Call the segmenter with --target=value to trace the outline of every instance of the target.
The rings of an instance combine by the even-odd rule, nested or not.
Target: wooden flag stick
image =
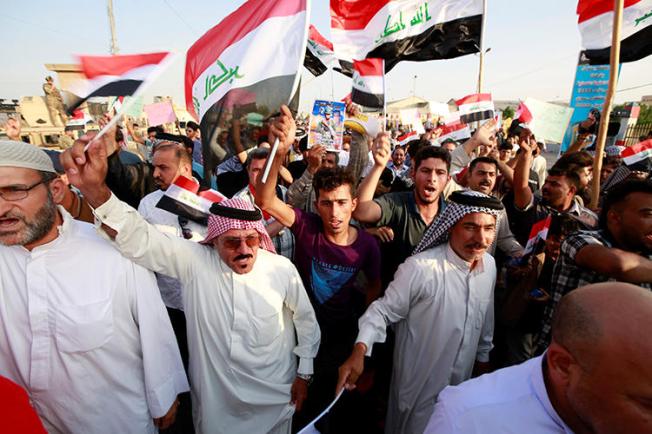
[[[614,14],[612,34],[612,42],[610,54],[610,74],[608,90],[603,109],[601,119],[594,158],[590,208],[595,210],[598,206],[600,191],[600,175],[602,167],[602,162],[613,101],[618,79],[620,55],[620,39],[624,0],[614,0]]]

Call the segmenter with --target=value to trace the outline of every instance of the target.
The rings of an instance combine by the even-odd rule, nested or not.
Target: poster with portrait
[[[338,151],[342,150],[345,115],[345,103],[332,101],[316,100],[313,106],[310,118],[310,124],[308,144],[309,148],[315,145],[321,145],[330,150],[334,150]]]

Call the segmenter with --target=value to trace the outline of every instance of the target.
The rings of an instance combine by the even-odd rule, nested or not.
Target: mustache
[[[243,254],[235,257],[234,260],[236,261],[244,259],[253,258],[253,255],[249,254]]]
[[[488,249],[489,247],[489,245],[482,243],[470,243],[465,245],[466,248],[481,249]]]
[[[17,219],[22,221],[25,222],[25,217],[23,214],[14,212],[15,211],[9,211],[4,214],[0,215],[0,219]]]

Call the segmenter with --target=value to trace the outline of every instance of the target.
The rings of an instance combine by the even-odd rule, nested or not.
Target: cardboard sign
[[[533,118],[529,125],[531,130],[539,140],[543,140],[561,144],[573,113],[574,109],[544,102],[531,98],[526,98],[525,103],[531,113]]]

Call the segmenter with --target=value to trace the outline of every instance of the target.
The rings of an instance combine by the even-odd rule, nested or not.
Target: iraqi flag
[[[206,225],[210,212],[210,208],[212,205],[226,199],[224,195],[214,190],[208,190],[199,192],[199,184],[193,180],[180,175],[174,183],[170,185],[156,205],[156,207],[204,225]]]
[[[480,47],[483,7],[483,0],[331,0],[331,31],[335,52],[338,57],[349,61],[368,58],[382,58],[386,60],[385,72],[389,72],[400,61],[423,61],[454,58],[478,52]]]
[[[399,146],[403,146],[407,145],[410,141],[419,139],[419,135],[416,131],[412,131],[399,136],[397,139]]]
[[[312,24],[309,27],[307,49],[304,62],[304,66],[315,76],[319,76],[328,70],[337,60],[334,54],[332,43],[322,36],[316,28]]]
[[[281,104],[290,104],[290,108],[295,111],[298,105],[299,70],[303,64],[306,51],[308,28],[307,0],[249,0],[201,37],[188,49],[185,73],[185,93],[187,110],[199,119],[203,148],[204,163],[207,171],[211,171],[221,160],[244,149],[255,146],[260,128],[259,124],[247,122],[248,114],[257,113],[249,119],[265,117],[277,112]],[[229,133],[227,143],[217,144],[215,139],[223,130]],[[233,140],[234,136],[239,136],[237,149]]]
[[[94,97],[107,97],[111,96],[120,97],[134,95],[146,82],[151,81],[162,68],[163,62],[168,56],[169,52],[126,55],[96,56],[78,56],[80,70],[85,80],[77,81],[70,86],[70,92],[72,96],[67,105],[67,110],[70,115],[88,99]]]
[[[540,241],[545,241],[547,237],[552,221],[552,218],[549,214],[545,219],[539,221],[532,226],[528,239],[527,243],[524,250],[524,256],[533,252],[540,243]]]
[[[625,148],[621,153],[620,156],[623,160],[624,164],[630,167],[635,165],[639,166],[648,167],[650,166],[650,160],[652,160],[652,139],[650,139]]]
[[[494,118],[494,105],[491,94],[472,94],[455,101],[460,115],[460,121],[465,124]]]
[[[514,115],[514,120],[522,124],[529,124],[533,120],[533,116],[531,112],[524,102],[520,101],[516,112]]]
[[[362,61],[354,61],[353,66],[354,70],[353,77],[351,97],[352,101],[365,107],[374,108],[384,108],[384,94],[385,90],[384,77],[384,59],[367,59]]]
[[[324,73],[331,67],[335,70],[349,77],[353,74],[353,67],[352,62],[345,61],[337,58],[333,50],[333,44],[320,34],[314,26],[310,25],[309,30],[307,47],[304,65],[314,76],[318,76]]]
[[[609,64],[612,39],[614,0],[579,0],[577,9],[578,23],[584,50],[583,54],[591,65]],[[620,62],[630,62],[642,59],[652,53],[652,0],[624,0],[624,6],[621,33],[621,41]]]
[[[460,141],[468,139],[471,137],[471,131],[469,126],[462,123],[457,124],[449,125],[444,125],[441,129],[441,134],[438,139],[438,143],[441,144],[450,139],[451,140]]]

